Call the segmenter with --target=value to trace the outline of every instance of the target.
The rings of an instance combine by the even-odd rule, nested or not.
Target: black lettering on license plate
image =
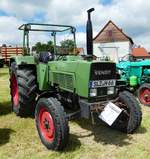
[[[92,88],[101,87],[115,86],[116,84],[116,80],[100,80],[98,81],[92,81],[91,80],[90,85]]]

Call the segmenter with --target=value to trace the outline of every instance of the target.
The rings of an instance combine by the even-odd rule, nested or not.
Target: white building
[[[114,62],[118,62],[119,59],[124,56],[130,53],[134,43],[132,39],[124,33],[123,33],[122,29],[118,28],[112,21],[109,21],[104,27],[97,35],[93,40],[94,44],[93,43],[94,51],[94,55],[97,57],[106,57],[106,56],[111,58]]]

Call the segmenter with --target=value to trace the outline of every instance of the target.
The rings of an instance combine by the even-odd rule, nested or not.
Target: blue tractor
[[[142,105],[143,104],[149,106],[150,106],[150,61],[149,59],[145,60],[140,60],[135,58],[133,55],[129,54],[125,56],[124,56],[117,65],[117,70],[118,70],[121,77],[121,79],[125,81],[127,85],[127,88],[131,91],[135,93],[137,93],[138,98]]]

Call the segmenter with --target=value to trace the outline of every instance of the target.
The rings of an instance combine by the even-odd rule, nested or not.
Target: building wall
[[[102,43],[94,43],[93,47],[94,49],[93,48],[94,52],[94,55],[97,57],[109,56],[110,57],[112,61],[117,62],[118,62],[119,59],[127,54],[129,54],[131,51],[131,47],[132,47],[130,42],[128,41],[124,41],[126,42],[118,42]]]

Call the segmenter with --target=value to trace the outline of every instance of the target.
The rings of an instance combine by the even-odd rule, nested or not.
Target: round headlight
[[[97,95],[97,89],[90,89],[90,97],[98,96]]]
[[[107,90],[107,94],[109,95],[114,94],[114,87],[108,87]]]

